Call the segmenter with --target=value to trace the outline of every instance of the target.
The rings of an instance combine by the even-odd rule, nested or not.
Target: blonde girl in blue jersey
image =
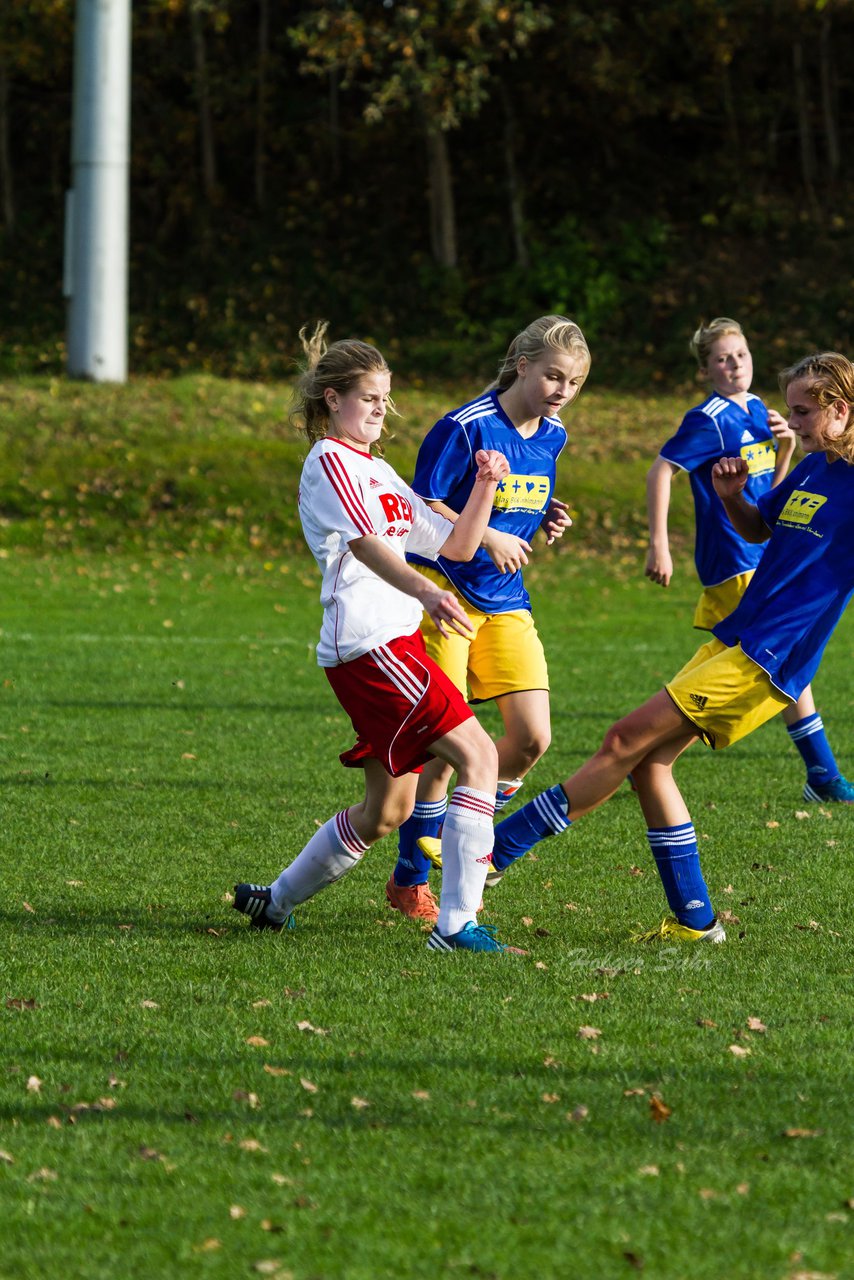
[[[523,577],[535,533],[542,528],[550,544],[571,524],[565,504],[555,497],[556,462],[568,438],[558,415],[577,397],[591,366],[589,350],[579,326],[562,315],[546,315],[532,322],[512,340],[494,382],[478,397],[441,418],[424,438],[418,456],[412,488],[436,511],[455,521],[474,483],[473,457],[479,448],[496,448],[506,455],[511,471],[496,493],[489,525],[478,552],[466,566],[414,556],[410,559],[426,577],[454,593],[469,622],[470,635],[441,635],[426,621],[422,628],[428,652],[465,696],[470,688],[472,702],[495,701],[504,723],[504,734],[498,739],[499,779],[496,808],[501,808],[522,784],[522,779],[546,750],[551,740],[548,670]],[[450,769],[440,760],[428,762],[419,781],[413,817],[400,829],[399,860],[385,890],[390,905],[414,919],[435,920],[437,904],[428,883],[431,857],[444,816]],[[488,885],[500,878],[491,872]]]
[[[768,543],[755,573],[735,609],[714,627],[710,639],[663,689],[609,729],[598,752],[567,781],[542,793],[495,826],[494,862],[500,866],[522,855],[540,840],[566,830],[570,824],[604,803],[631,772],[647,827],[647,836],[672,914],[635,940],[724,941],[725,933],[715,916],[700,866],[696,833],[672,771],[678,757],[700,738],[715,750],[736,742],[798,699],[816,671],[825,647],[854,590],[854,365],[840,353],[828,352],[808,356],[779,376],[789,411],[788,422],[806,456],[783,480],[751,502],[744,496],[750,476],[750,462],[740,454],[722,457],[712,466],[711,481],[733,527],[750,544]]]
[[[723,454],[744,457],[749,469],[745,493],[754,502],[787,474],[796,441],[784,418],[750,391],[753,373],[751,353],[739,323],[721,316],[696,330],[690,346],[702,375],[712,385],[711,395],[685,415],[678,431],[665,443],[647,475],[650,546],[644,573],[653,581],[666,588],[672,579],[673,565],[667,533],[672,479],[680,471],[688,472],[695,504],[695,563],[703,588],[694,616],[694,627],[709,631],[736,607],[761,558],[763,547],[747,541],[731,526],[711,479],[713,465]],[[785,706],[782,715],[790,737],[802,756],[807,772],[803,796],[808,801],[854,803],[854,786],[842,775],[831,749],[809,685],[794,704]]]

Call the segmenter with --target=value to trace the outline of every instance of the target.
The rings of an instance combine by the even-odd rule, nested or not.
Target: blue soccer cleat
[[[270,930],[277,932],[284,928],[293,929],[295,925],[293,913],[278,921],[267,913],[272,905],[271,890],[269,886],[242,883],[234,886],[234,895],[233,908],[248,917],[253,928]]]
[[[427,947],[439,951],[465,950],[475,952],[507,952],[509,948],[497,940],[494,934],[494,926],[479,925],[474,921],[468,921],[460,932],[450,935],[442,935],[435,926],[427,939]]]
[[[841,775],[826,784],[813,785],[809,783],[804,786],[803,798],[807,801],[854,804],[854,785]]]

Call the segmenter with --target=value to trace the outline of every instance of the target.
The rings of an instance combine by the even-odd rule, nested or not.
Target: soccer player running
[[[555,498],[556,461],[568,438],[558,414],[577,397],[591,365],[588,347],[577,324],[561,315],[546,315],[532,322],[512,340],[495,380],[480,396],[443,416],[428,433],[420,447],[412,486],[434,510],[456,522],[475,484],[477,450],[500,450],[507,458],[511,473],[496,488],[488,527],[476,555],[464,563],[442,555],[435,561],[412,547],[407,556],[429,583],[453,595],[469,629],[440,632],[425,618],[421,626],[428,652],[464,697],[470,685],[473,704],[495,699],[505,730],[498,742],[499,780],[495,806],[499,810],[522,785],[522,779],[546,750],[551,738],[548,669],[522,574],[535,533],[542,527],[550,544],[571,524],[564,503]],[[415,919],[436,920],[438,905],[427,881],[431,862],[437,862],[438,837],[448,806],[447,792],[452,770],[446,759],[438,758],[426,765],[419,781],[413,813],[400,829],[398,862],[385,889],[390,906]],[[485,883],[495,884],[501,875],[490,872]]]
[[[458,782],[450,802],[442,839],[445,871],[437,923],[427,942],[434,950],[505,951],[490,928],[477,925],[476,914],[492,852],[497,749],[454,685],[427,655],[419,627],[423,610],[440,632],[464,629],[468,622],[453,593],[405,564],[407,547],[426,557],[471,558],[482,540],[499,482],[509,473],[507,462],[496,450],[478,449],[470,495],[455,524],[431,510],[376,453],[390,401],[390,371],[379,350],[355,339],[326,344],[325,323],[310,337],[300,332],[308,362],[298,383],[295,412],[312,444],[300,476],[299,509],[304,535],[321,571],[323,619],[317,658],[357,733],[357,743],[340,757],[343,764],[364,769],[365,799],[330,818],[271,885],[237,883],[233,905],[258,929],[281,930],[294,908],[353,869],[373,842],[395,830],[413,809],[418,768],[435,754],[457,772]]]
[[[724,456],[712,468],[712,483],[735,529],[748,543],[768,543],[753,578],[732,613],[713,626],[711,637],[665,688],[608,730],[600,750],[565,782],[542,793],[496,827],[494,857],[498,866],[522,855],[542,838],[555,835],[608,799],[631,772],[648,829],[647,836],[672,914],[636,940],[725,941],[724,929],[716,919],[701,869],[694,826],[672,773],[677,758],[700,737],[715,750],[732,744],[796,701],[815,673],[827,642],[854,590],[854,367],[844,355],[830,351],[808,356],[779,375],[789,411],[789,424],[807,456],[777,486],[760,495],[754,505],[745,496],[751,466],[744,456]]]
[[[690,344],[700,370],[712,385],[712,394],[686,414],[676,434],[666,442],[649,471],[647,481],[650,545],[644,573],[653,581],[667,588],[674,571],[668,538],[668,516],[673,476],[681,470],[689,473],[695,508],[695,563],[703,588],[694,616],[694,628],[710,631],[736,607],[762,555],[763,547],[745,540],[730,522],[712,484],[712,466],[723,455],[742,456],[749,467],[745,495],[753,503],[786,475],[796,440],[783,417],[750,391],[753,372],[752,359],[743,331],[736,321],[722,316],[697,329]],[[842,775],[827,738],[821,715],[817,712],[811,688],[808,684],[795,703],[785,705],[781,715],[806,767],[805,801],[854,803],[854,786]]]

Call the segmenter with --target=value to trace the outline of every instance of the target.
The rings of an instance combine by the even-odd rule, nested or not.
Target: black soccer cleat
[[[278,932],[285,928],[294,928],[294,922],[292,913],[282,920],[271,919],[267,909],[273,904],[270,886],[242,883],[234,886],[234,895],[233,908],[248,917],[253,928],[270,930]]]

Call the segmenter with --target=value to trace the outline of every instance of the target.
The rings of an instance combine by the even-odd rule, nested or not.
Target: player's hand
[[[507,476],[510,472],[510,467],[504,455],[497,450],[478,450],[475,456],[475,461],[478,467],[477,480],[488,482],[498,482]]]
[[[795,435],[788,422],[778,411],[768,408],[768,426],[777,441],[782,442],[790,442],[793,448],[796,440]]]
[[[467,616],[455,595],[430,583],[429,588],[422,598],[422,607],[431,619],[439,632],[446,637],[449,633],[448,629],[469,638],[473,632]]]
[[[551,545],[557,538],[562,537],[564,531],[572,525],[572,520],[568,513],[568,504],[552,497],[548,505],[541,527],[547,538],[547,545]]]
[[[672,579],[673,573],[673,562],[669,550],[661,551],[650,548],[647,557],[645,569],[645,576],[662,587],[668,587]]]
[[[741,493],[745,487],[749,476],[749,468],[746,460],[740,457],[723,457],[713,465],[711,473],[712,480],[715,491],[721,499],[732,498]]]
[[[528,563],[528,554],[533,549],[526,541],[512,534],[488,527],[481,543],[500,573],[515,572]]]

